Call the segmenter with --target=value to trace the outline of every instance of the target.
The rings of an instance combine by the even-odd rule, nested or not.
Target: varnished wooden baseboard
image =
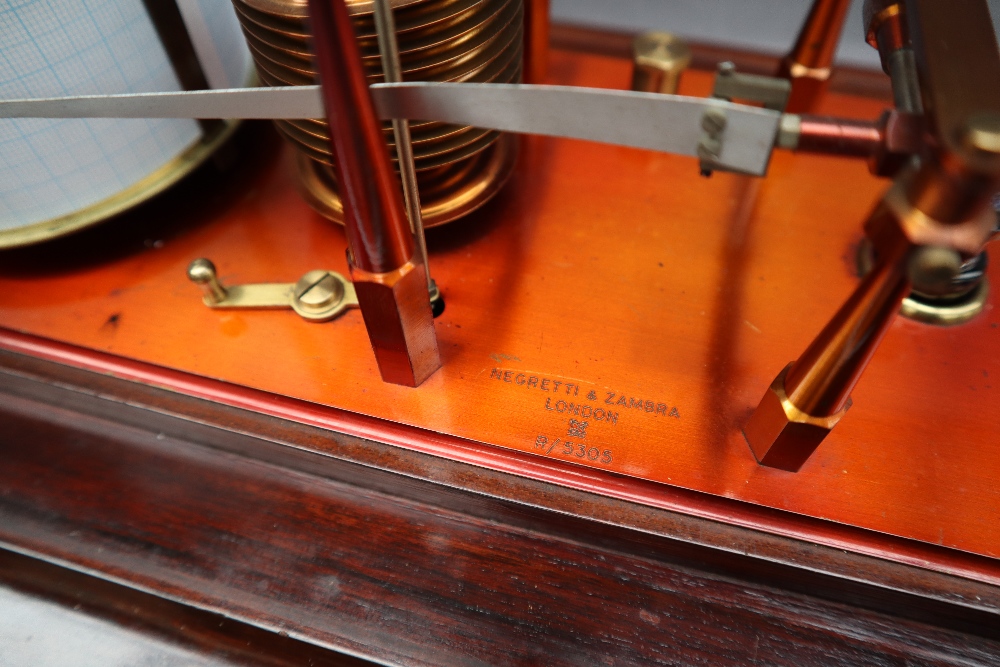
[[[5,580],[45,595],[68,590],[85,597],[96,614],[121,615],[122,600],[135,598],[143,626],[210,651],[235,651],[236,638],[248,637],[265,655],[274,645],[332,662],[348,655],[391,664],[751,664],[856,664],[906,659],[929,664],[985,663],[1000,656],[1000,590],[996,586],[688,515],[645,507],[224,406],[4,351],[0,355],[0,447],[5,464],[0,470],[0,542],[17,556],[3,555]],[[230,626],[209,634],[199,622],[227,618]],[[194,619],[190,625],[177,623],[178,614]]]

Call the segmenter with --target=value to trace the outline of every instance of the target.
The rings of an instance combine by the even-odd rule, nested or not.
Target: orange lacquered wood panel
[[[856,285],[853,256],[864,217],[885,187],[859,161],[777,153],[763,182],[725,174],[701,178],[694,160],[581,142],[531,138],[525,141],[518,170],[503,194],[484,210],[430,236],[433,274],[447,296],[447,311],[436,322],[445,367],[416,390],[381,383],[358,311],[329,324],[308,324],[290,312],[209,311],[184,273],[191,258],[210,257],[226,283],[292,281],[314,267],[346,271],[343,231],[312,213],[296,192],[291,154],[262,148],[258,166],[241,168],[246,180],[220,188],[217,196],[194,200],[175,194],[141,210],[152,218],[176,218],[168,233],[129,253],[100,249],[95,259],[74,256],[73,244],[61,243],[62,257],[45,259],[45,248],[0,255],[0,326],[283,395],[529,453],[1000,558],[999,424],[1000,327],[992,296],[985,313],[968,325],[945,330],[898,319],[854,394],[854,408],[798,474],[758,467],[739,430],[778,371],[799,354]],[[631,75],[627,61],[554,51],[550,76],[554,82],[625,88]],[[873,119],[885,107],[882,101],[831,94],[819,112]],[[681,92],[706,94],[709,75],[690,72]]]

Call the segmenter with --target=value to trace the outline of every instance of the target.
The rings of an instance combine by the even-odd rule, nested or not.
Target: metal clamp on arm
[[[732,62],[719,63],[711,97],[728,102],[750,102],[761,105],[765,109],[780,113],[784,110],[792,90],[791,83],[785,79],[760,75],[739,73]],[[700,163],[700,171],[703,176],[710,176],[714,170],[729,171],[738,171],[724,165],[720,160],[723,150],[728,119],[725,109],[710,107],[704,111],[701,122],[703,132],[700,139],[697,152]]]

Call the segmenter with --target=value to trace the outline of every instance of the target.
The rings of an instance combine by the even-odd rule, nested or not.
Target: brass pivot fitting
[[[798,469],[850,405],[850,394],[914,283],[921,291],[940,292],[949,289],[965,262],[977,255],[994,233],[996,218],[991,199],[1000,186],[1000,91],[992,84],[1000,78],[1000,55],[985,0],[971,0],[959,7],[933,0],[904,0],[928,119],[927,128],[933,138],[918,163],[903,171],[864,224],[873,249],[874,266],[803,354],[774,382],[743,431],[759,462],[793,471]]]
[[[681,73],[690,65],[692,57],[690,49],[682,39],[672,34],[664,32],[646,32],[637,36],[632,43],[634,64],[631,90],[667,94],[677,94]]]
[[[798,471],[812,453],[832,430],[851,406],[852,402],[849,397],[842,409],[829,416],[813,416],[797,408],[788,397],[785,388],[787,374],[794,364],[788,364],[773,381],[744,430],[744,434],[756,459],[760,464],[792,472]]]

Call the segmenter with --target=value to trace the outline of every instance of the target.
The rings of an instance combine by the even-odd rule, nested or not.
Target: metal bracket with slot
[[[733,62],[721,62],[719,66],[712,93],[713,98],[729,101],[737,100],[760,104],[766,109],[783,112],[788,103],[793,88],[787,79],[751,74],[738,73]],[[697,149],[702,176],[710,176],[714,170],[733,171],[719,165],[718,158],[721,154],[726,120],[725,112],[720,109],[708,108],[702,118],[703,133]]]
[[[190,280],[202,287],[204,292],[203,303],[213,309],[291,309],[309,322],[323,322],[333,320],[349,309],[358,307],[358,301],[353,284],[338,273],[325,270],[309,271],[295,283],[267,283],[238,285],[226,287],[219,281],[214,263],[207,259],[201,258],[193,261],[188,267],[187,274]]]

